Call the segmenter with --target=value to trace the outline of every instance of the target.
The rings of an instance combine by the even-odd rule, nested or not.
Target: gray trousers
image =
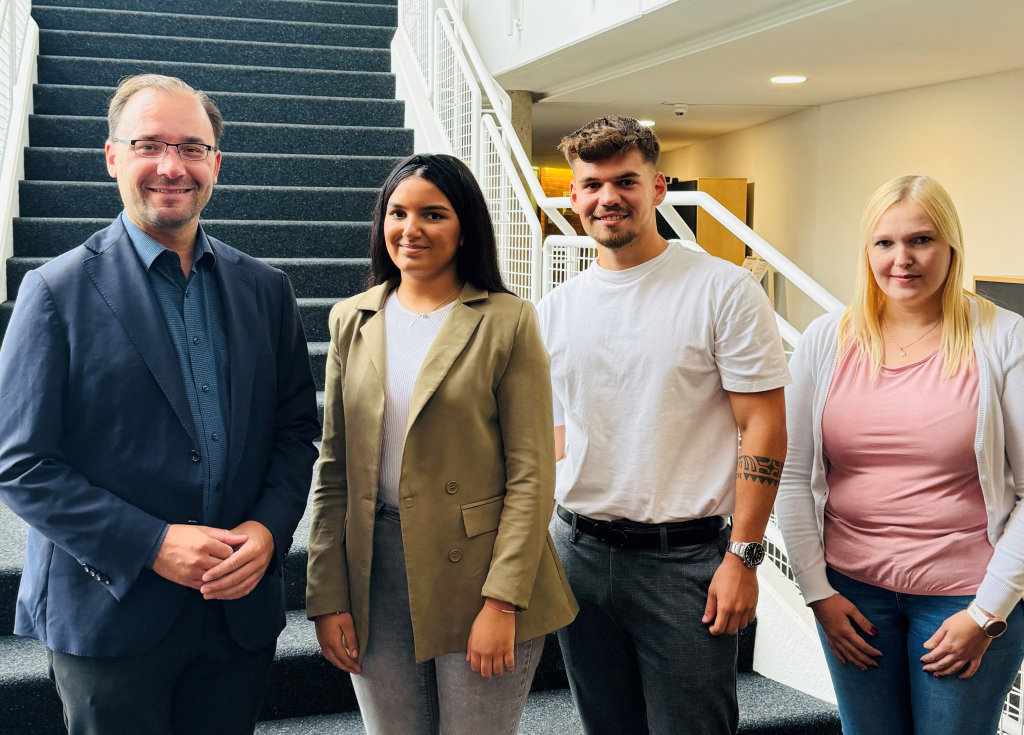
[[[464,652],[448,654],[420,664],[416,664],[401,527],[397,509],[381,506],[375,526],[370,592],[369,630],[361,674],[351,676],[367,735],[515,735],[543,647],[544,637],[517,644],[515,652],[516,668],[489,680],[472,671]]]
[[[577,618],[558,634],[572,691],[586,735],[723,735],[736,732],[738,725],[737,676],[738,636],[731,635],[712,636],[702,621],[711,579],[723,559],[730,533],[728,526],[714,542],[655,550],[617,549],[583,533],[572,539],[570,525],[555,515],[549,529],[580,608]]]

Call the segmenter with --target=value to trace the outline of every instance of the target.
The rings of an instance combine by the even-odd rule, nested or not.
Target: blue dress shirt
[[[179,256],[139,229],[122,212],[121,219],[147,274],[177,356],[199,443],[193,455],[194,461],[203,463],[203,525],[219,526],[223,508],[228,458],[228,432],[230,409],[229,353],[221,295],[216,274],[216,257],[201,227],[197,233],[193,263],[187,279],[183,273]],[[153,564],[167,531],[166,526],[150,555],[149,566]]]

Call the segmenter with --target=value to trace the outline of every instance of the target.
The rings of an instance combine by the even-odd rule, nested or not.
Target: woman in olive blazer
[[[533,305],[510,294],[501,282],[493,233],[482,194],[466,166],[451,156],[414,156],[398,164],[380,192],[371,232],[371,282],[378,285],[332,308],[327,368],[324,428],[309,545],[307,607],[325,655],[338,667],[351,672],[368,733],[496,733],[514,732],[547,634],[573,621],[577,607],[546,529],[553,510],[554,457],[549,366]],[[417,370],[407,403],[408,417],[395,438],[385,419],[393,411],[389,370]],[[398,507],[383,502],[388,460],[397,445],[401,463],[389,495]],[[394,342],[429,329],[431,317],[440,328],[408,365],[416,344]]]

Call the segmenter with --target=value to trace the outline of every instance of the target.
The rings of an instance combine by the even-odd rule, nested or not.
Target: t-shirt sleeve
[[[780,388],[792,382],[782,341],[776,324],[774,311],[765,293],[751,273],[747,272],[728,290],[720,303],[715,321],[715,357],[724,389],[733,392],[757,392]]]
[[[564,409],[561,403],[555,394],[553,388],[552,395],[552,403],[554,423],[554,427],[565,425],[565,418]]]

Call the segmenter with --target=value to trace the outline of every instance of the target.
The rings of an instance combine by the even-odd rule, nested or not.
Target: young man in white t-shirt
[[[587,735],[734,733],[737,728],[737,633],[754,619],[758,594],[756,567],[764,556],[760,543],[771,512],[786,451],[784,388],[791,380],[771,305],[753,275],[737,266],[658,235],[654,208],[664,200],[667,182],[655,167],[661,148],[653,132],[631,119],[612,116],[595,120],[560,142],[572,169],[571,206],[598,247],[598,260],[586,271],[550,292],[537,307],[550,356],[555,406],[556,454],[561,458],[556,487],[557,510],[550,529],[581,610],[576,620],[559,634],[572,690]]]

